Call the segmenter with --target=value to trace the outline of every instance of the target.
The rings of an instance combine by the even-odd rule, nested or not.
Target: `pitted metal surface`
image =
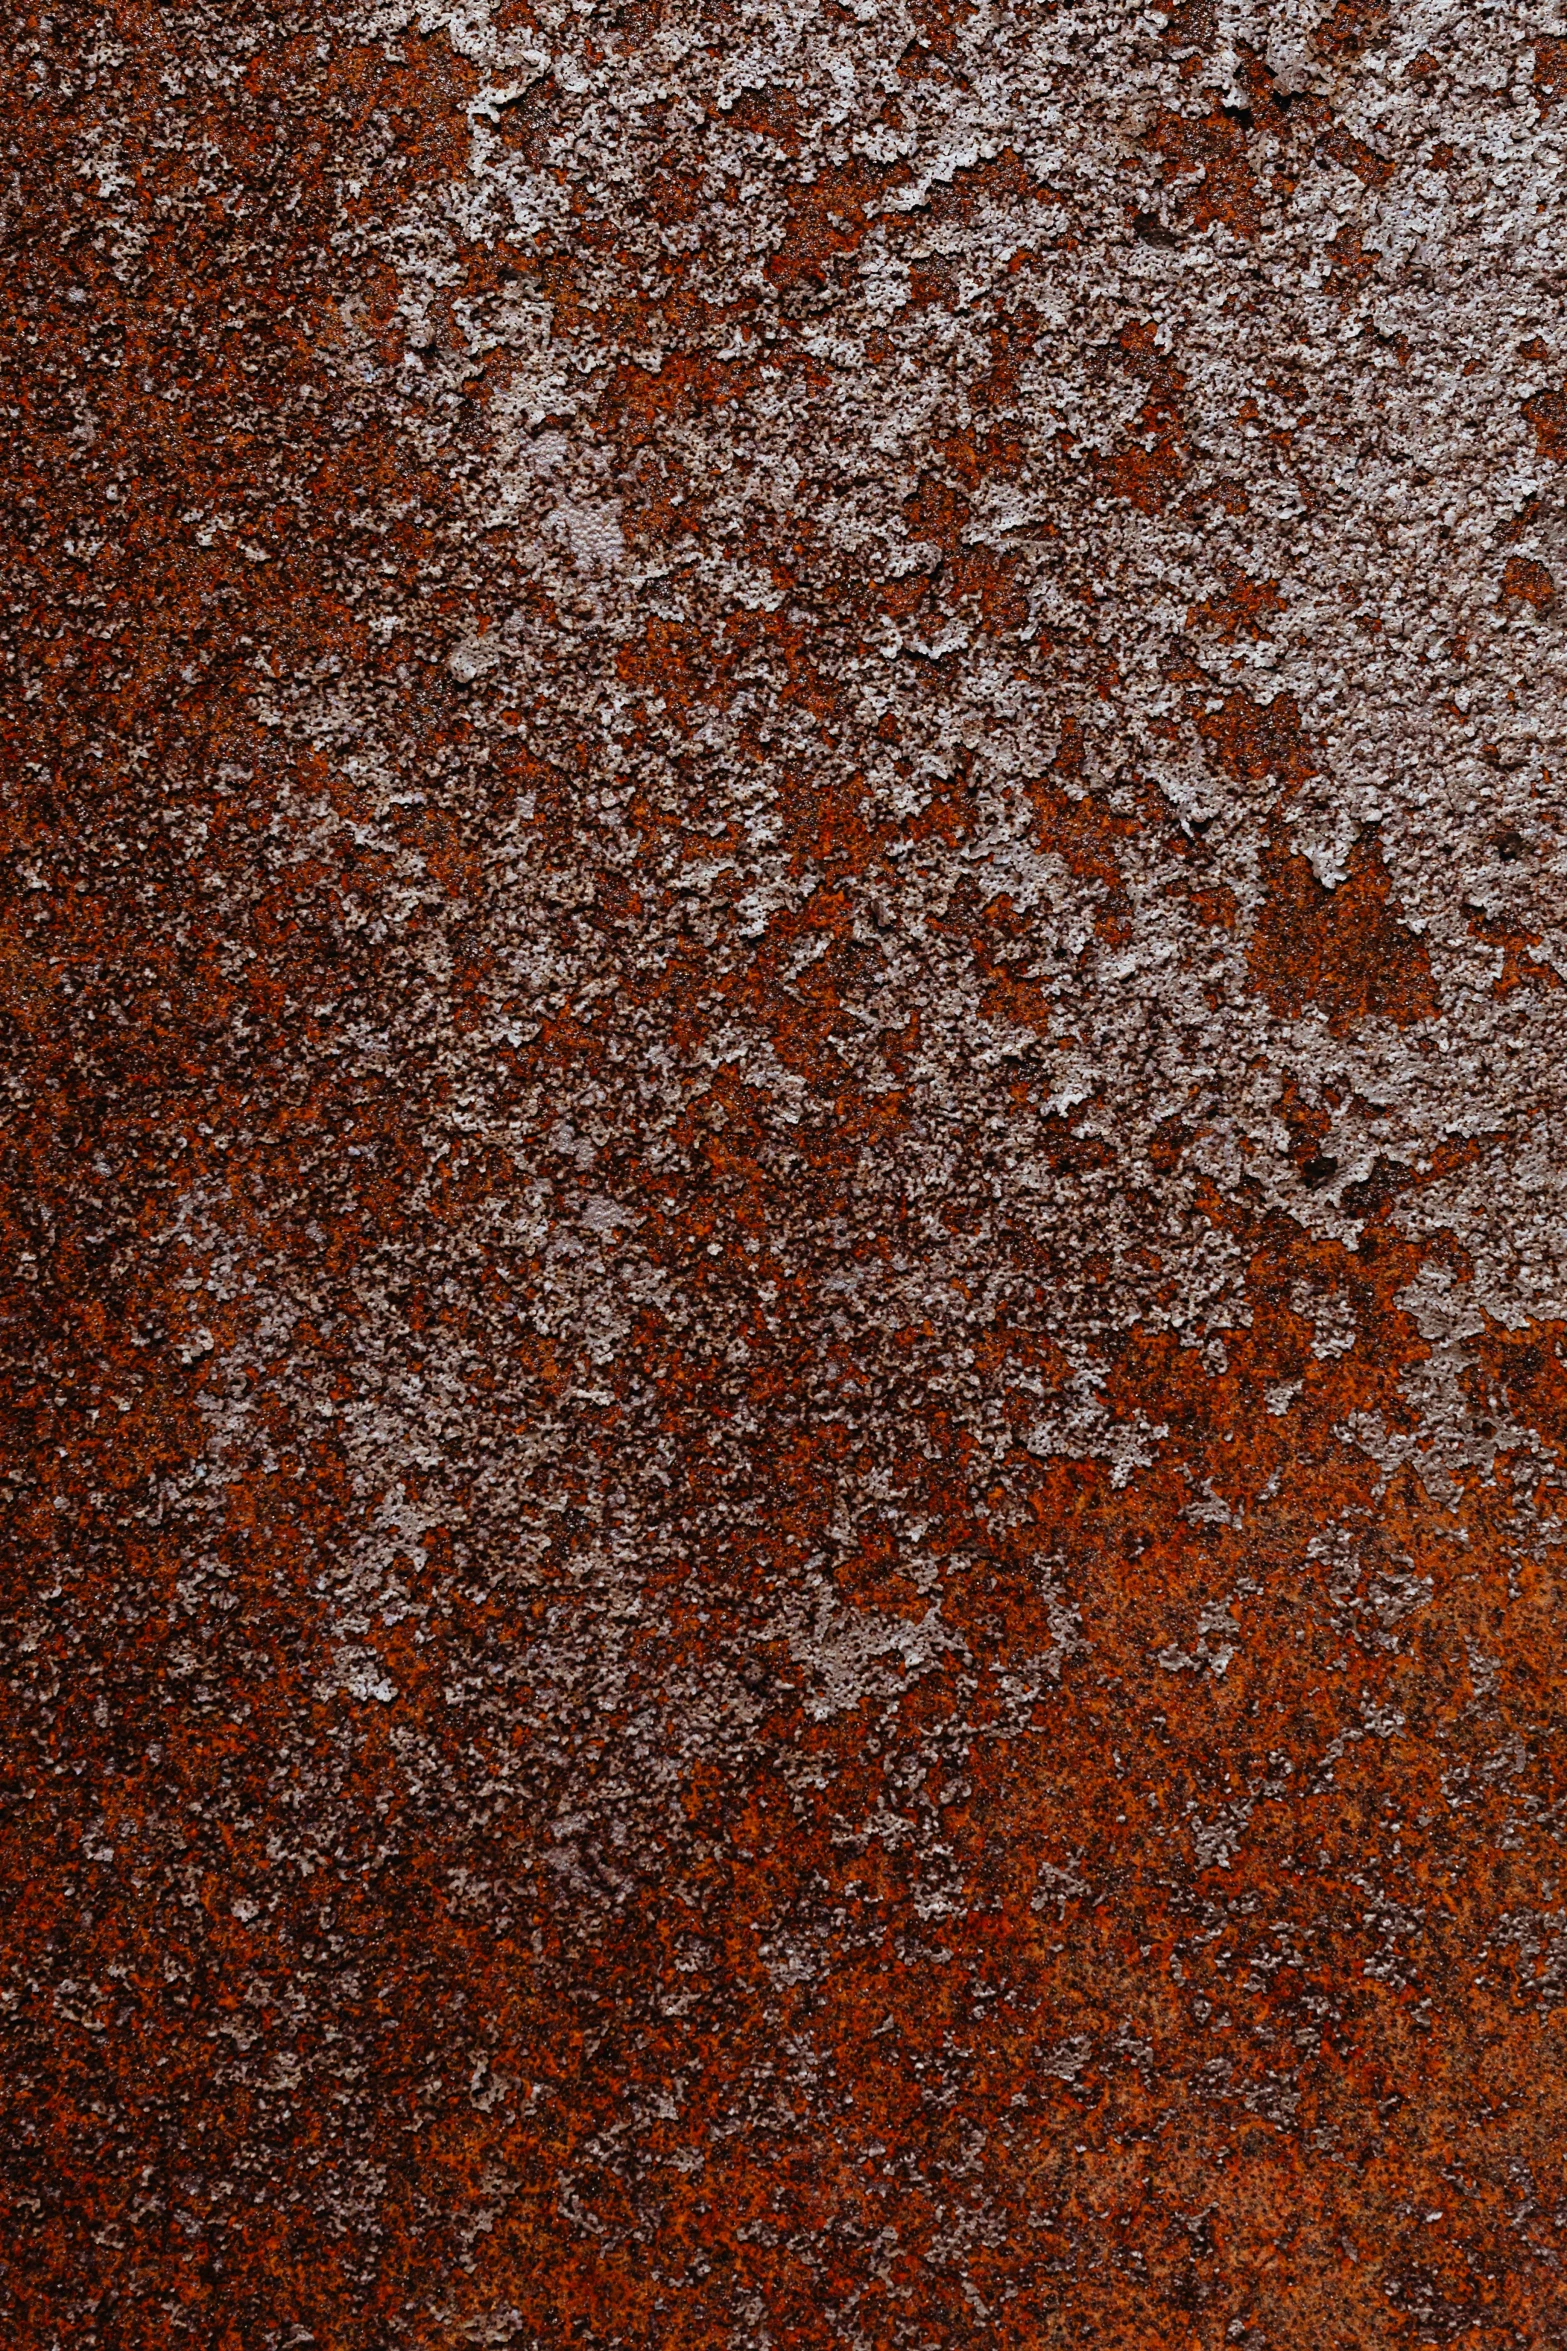
[[[8,71],[12,631],[5,800],[8,2086],[8,2334],[19,2345],[686,2347],[1550,2345],[1562,2340],[1561,1492],[1567,1441],[1562,567],[1567,561],[1567,32],[1520,8],[856,6],[66,8],[24,21]]]

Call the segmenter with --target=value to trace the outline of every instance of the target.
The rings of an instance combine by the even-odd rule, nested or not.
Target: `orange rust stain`
[[[1200,117],[1161,111],[1142,139],[1161,158],[1164,177],[1183,215],[1199,233],[1219,223],[1243,239],[1254,240],[1260,228],[1264,199],[1245,129],[1215,102],[1208,114]]]
[[[1567,96],[1567,40],[1557,36],[1542,36],[1535,41],[1532,82],[1542,115]]]
[[[1546,566],[1536,560],[1514,556],[1509,558],[1504,568],[1502,583],[1502,600],[1514,599],[1529,604],[1536,612],[1543,613],[1548,610],[1555,597],[1555,580]]]
[[[1188,379],[1157,346],[1158,328],[1154,321],[1142,321],[1124,328],[1105,361],[1123,368],[1149,387],[1133,435],[1105,458],[1095,461],[1095,475],[1109,496],[1124,499],[1145,514],[1162,512],[1186,475],[1189,457],[1187,427],[1181,396]]]
[[[1537,392],[1522,404],[1522,413],[1534,431],[1538,455],[1554,462],[1567,462],[1567,385]]]
[[[1308,859],[1288,848],[1286,836],[1277,828],[1263,854],[1262,869],[1266,890],[1247,958],[1253,984],[1275,1012],[1293,1019],[1312,1003],[1324,1012],[1337,1035],[1374,1014],[1404,1025],[1435,1016],[1438,1008],[1426,944],[1399,920],[1376,834],[1364,834],[1351,850],[1344,878],[1330,890],[1319,881]]]
[[[1195,728],[1220,770],[1237,782],[1257,782],[1272,777],[1288,790],[1320,772],[1316,754],[1301,728],[1298,706],[1291,695],[1283,692],[1264,705],[1242,690],[1226,694],[1215,709],[1204,704],[1191,706]]]
[[[889,192],[908,178],[906,168],[883,169],[858,160],[846,165],[824,167],[812,181],[794,184],[788,192],[788,225],[783,242],[765,265],[768,278],[783,289],[803,284],[825,286],[830,262],[859,250],[875,211]]]
[[[1228,576],[1223,594],[1190,608],[1187,626],[1215,630],[1224,643],[1233,644],[1242,631],[1255,641],[1272,633],[1268,616],[1288,609],[1278,592],[1278,579],[1257,580],[1238,568]]]

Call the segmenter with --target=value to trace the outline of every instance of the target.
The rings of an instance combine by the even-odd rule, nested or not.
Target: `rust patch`
[[[1188,627],[1212,629],[1225,644],[1233,644],[1241,633],[1256,641],[1272,633],[1271,614],[1279,614],[1288,609],[1278,593],[1278,580],[1259,581],[1238,570],[1232,572],[1222,595],[1193,606],[1188,615]]]
[[[1307,859],[1289,848],[1276,830],[1262,858],[1266,893],[1248,952],[1253,983],[1277,1013],[1296,1018],[1308,1003],[1320,1007],[1337,1035],[1374,1014],[1404,1024],[1434,1017],[1438,1008],[1426,944],[1399,919],[1377,836],[1364,834],[1351,851],[1343,879],[1332,889],[1321,884]]]
[[[1558,463],[1567,462],[1567,385],[1555,389],[1538,392],[1522,404],[1522,413],[1534,431],[1537,451],[1540,456]]]
[[[813,181],[793,185],[788,192],[788,223],[783,241],[767,263],[767,275],[775,284],[786,289],[804,284],[825,287],[831,262],[857,251],[866,234],[872,214],[886,194],[907,176],[902,171],[883,172],[859,162],[822,170]]]
[[[1161,112],[1144,136],[1146,145],[1161,157],[1162,173],[1184,217],[1199,234],[1220,223],[1244,240],[1257,236],[1265,196],[1252,160],[1245,127],[1216,103],[1205,116]]]
[[[1143,321],[1124,328],[1108,361],[1148,387],[1134,432],[1095,467],[1107,496],[1125,500],[1145,515],[1162,511],[1183,481],[1187,468],[1186,430],[1180,395],[1187,378],[1158,347],[1156,322]]]
[[[1544,565],[1533,559],[1510,556],[1504,568],[1502,583],[1502,600],[1514,599],[1528,604],[1538,613],[1545,613],[1554,601],[1555,585],[1553,575]]]

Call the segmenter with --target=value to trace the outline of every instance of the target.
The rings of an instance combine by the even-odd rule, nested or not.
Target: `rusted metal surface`
[[[1561,293],[1567,40],[1523,9],[946,5],[760,7],[348,0],[319,12],[74,6],[22,19],[6,70],[10,629],[3,922],[6,1030],[5,2339],[21,2347],[609,2347],[1550,2345],[1564,2340],[1561,1486],[1567,1433],[1560,572],[1567,550],[1567,329]]]

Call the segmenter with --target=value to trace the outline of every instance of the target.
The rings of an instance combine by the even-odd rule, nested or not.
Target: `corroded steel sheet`
[[[945,2351],[1229,2351],[1567,2344],[1562,1516],[1567,1435],[1567,799],[1559,580],[1567,561],[1567,39],[1545,10],[1344,0],[1084,0],[343,0],[69,4],[14,19],[5,71],[6,694],[0,909],[4,1097],[3,2338],[20,2351]]]

